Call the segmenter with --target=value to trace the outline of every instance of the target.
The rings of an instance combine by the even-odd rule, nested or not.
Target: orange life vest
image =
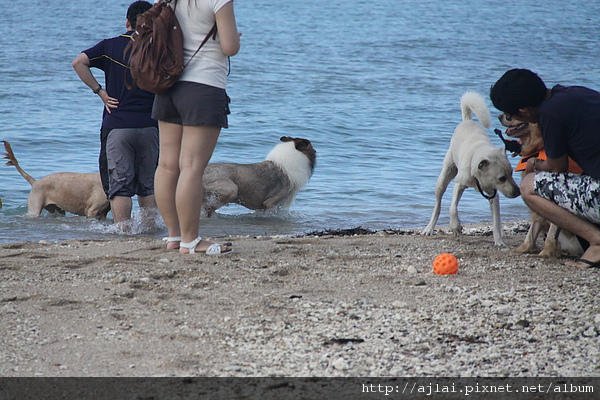
[[[542,160],[546,160],[547,158],[545,150],[541,150],[540,152],[529,155],[522,158],[519,162],[514,171],[524,171],[526,168],[527,161],[532,158],[536,158]],[[569,166],[567,172],[578,174],[581,174],[583,171],[581,167],[574,161],[569,157]]]

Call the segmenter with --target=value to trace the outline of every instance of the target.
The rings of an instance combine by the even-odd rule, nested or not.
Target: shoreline
[[[422,236],[415,230],[328,230],[300,236],[227,237],[236,251],[231,255],[216,257],[183,255],[166,250],[161,239],[134,237],[110,239],[73,239],[60,242],[17,242],[0,244],[0,329],[7,334],[0,338],[0,375],[7,377],[133,376],[279,377],[453,376],[470,377],[573,377],[600,376],[600,275],[597,269],[578,269],[561,264],[561,259],[548,260],[510,252],[524,241],[528,222],[503,223],[506,247],[494,247],[489,224],[465,225],[464,235],[457,239],[443,229],[433,236]],[[432,273],[431,261],[443,251],[456,255],[460,264],[458,274],[443,276]]]

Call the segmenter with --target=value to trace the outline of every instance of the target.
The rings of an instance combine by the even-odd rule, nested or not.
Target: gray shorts
[[[106,154],[108,170],[108,198],[111,199],[115,196],[131,197],[135,195],[142,196],[148,196],[154,194],[154,176],[158,161],[159,146],[158,129],[153,127],[145,128],[112,129],[108,135],[106,145]]]
[[[165,93],[155,96],[152,113],[152,118],[156,120],[184,126],[204,126],[228,128],[228,119],[227,115],[230,114],[229,104],[230,100],[224,89],[202,84],[191,82],[182,81],[177,83]]]
[[[536,172],[534,183],[534,189],[535,193],[542,197],[555,203],[576,215],[593,223],[600,224],[600,180],[584,175],[568,173]]]

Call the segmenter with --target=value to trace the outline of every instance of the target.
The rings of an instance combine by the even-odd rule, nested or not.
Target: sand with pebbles
[[[0,376],[290,376],[494,376],[600,376],[600,269],[577,269],[563,265],[561,259],[547,260],[510,252],[522,242],[527,228],[525,223],[504,224],[506,248],[495,247],[488,226],[469,226],[459,240],[443,231],[429,238],[412,231],[383,231],[358,235],[343,235],[351,232],[323,232],[301,237],[230,237],[236,252],[219,257],[181,255],[165,249],[162,241],[146,238],[103,240],[72,240],[56,243],[20,242],[0,245]],[[441,252],[451,252],[461,261],[457,275],[440,276],[432,273],[431,262]]]

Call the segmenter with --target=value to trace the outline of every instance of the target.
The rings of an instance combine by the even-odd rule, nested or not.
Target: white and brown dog
[[[21,168],[8,142],[3,141],[5,150],[4,159],[8,159],[5,165],[14,166],[21,175],[31,184],[32,188],[28,197],[28,216],[40,216],[43,208],[52,213],[64,214],[67,212],[91,218],[105,218],[110,209],[110,204],[103,190],[99,173],[80,173],[64,172],[54,173],[37,180],[32,177]]]
[[[300,190],[305,187],[312,175],[316,164],[316,152],[308,139],[286,137],[279,138],[283,142],[273,148],[264,161],[251,164],[221,163],[209,163],[205,171],[203,180],[204,188],[204,202],[203,209],[207,216],[211,216],[215,210],[229,203],[236,203],[252,210],[268,210],[278,208],[286,209],[290,207]]]
[[[472,186],[489,200],[493,223],[493,235],[495,245],[500,246],[504,245],[502,237],[498,191],[508,198],[514,198],[520,195],[520,190],[512,176],[512,169],[503,147],[494,147],[485,129],[491,126],[491,115],[483,97],[475,92],[468,91],[461,98],[462,121],[456,128],[452,137],[450,145],[443,162],[442,170],[437,181],[435,191],[436,203],[429,224],[421,233],[425,235],[432,235],[440,213],[442,197],[451,181],[456,177],[450,210],[450,227],[455,237],[462,233],[462,228],[458,213],[458,204],[465,189]],[[479,123],[472,120],[475,113]]]
[[[522,245],[514,251],[520,253],[536,253],[541,257],[558,257],[562,255],[563,251],[571,255],[581,254],[583,250],[576,237],[571,232],[562,230],[555,225],[550,223],[529,208],[531,219],[530,228]],[[515,170],[524,176],[527,162],[530,158],[546,159],[541,131],[538,124],[532,123],[527,123],[517,120],[513,117],[509,119],[504,113],[498,116],[500,123],[506,128],[505,135],[519,140],[520,147],[517,151],[513,151],[513,157],[518,155],[522,157]],[[569,159],[569,172],[581,174],[582,170],[573,160]],[[546,234],[543,250],[539,248],[536,243],[539,234]]]

